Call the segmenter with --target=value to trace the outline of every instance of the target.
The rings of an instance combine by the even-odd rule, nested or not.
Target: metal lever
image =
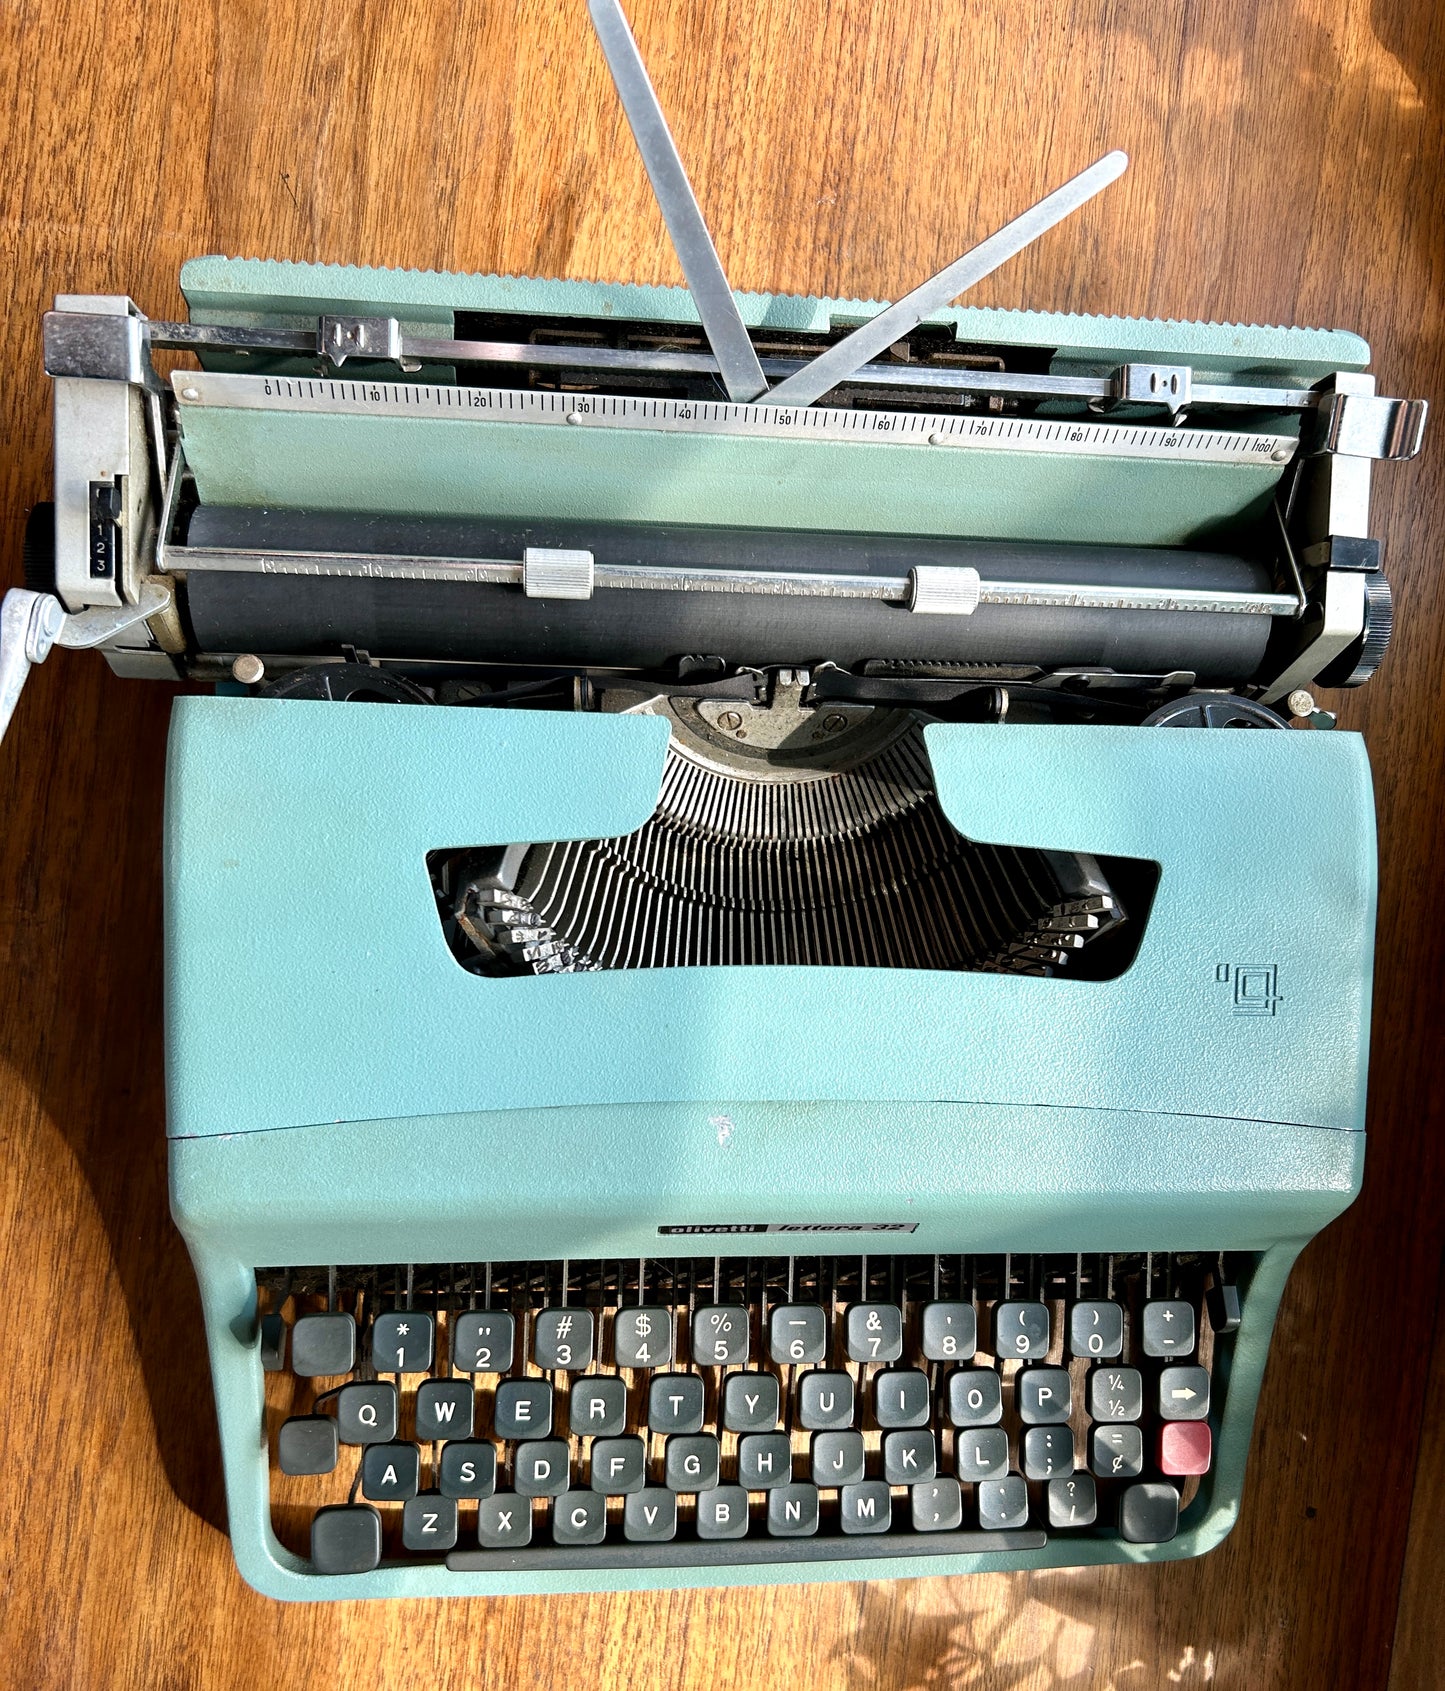
[[[0,607],[0,741],[4,736],[31,666],[43,662],[55,645],[82,650],[99,646],[123,630],[156,615],[170,603],[173,592],[167,583],[153,576],[141,582],[139,604],[116,607],[99,607],[70,615],[55,596],[22,588],[8,590]]]
[[[742,402],[754,400],[766,390],[767,383],[627,21],[618,0],[588,0],[591,19],[659,205],[730,399]]]
[[[863,324],[764,395],[760,403],[805,406],[817,400],[914,328],[928,315],[950,303],[1122,175],[1128,164],[1127,154],[1113,150],[904,297]]]

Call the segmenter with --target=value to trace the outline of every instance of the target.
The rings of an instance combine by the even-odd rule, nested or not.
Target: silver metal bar
[[[946,449],[1027,452],[1281,466],[1293,458],[1299,443],[1293,436],[1249,431],[1175,428],[1163,422],[1121,422],[821,406],[789,407],[516,388],[505,389],[338,377],[240,375],[178,370],[171,378],[183,416],[190,407],[217,405],[244,409],[308,411],[340,415],[436,416],[561,428],[631,428],[696,435],[719,434],[798,440],[865,441]]]
[[[766,390],[766,381],[627,21],[618,0],[589,0],[589,13],[705,331],[730,399],[750,402]]]
[[[404,336],[400,344],[401,358],[408,362],[463,364],[479,363],[646,374],[719,375],[718,360],[710,353],[665,349],[642,349]],[[869,362],[845,378],[851,384],[1044,399],[1065,398],[1106,401],[1116,398],[1115,385],[1109,377],[1067,376],[970,369],[936,365]],[[310,332],[147,321],[141,327],[151,348],[177,350],[215,350],[317,356],[317,336]],[[1192,407],[1204,406],[1305,412],[1321,407],[1331,396],[1312,389],[1259,387],[1243,384],[1194,382]],[[799,357],[759,357],[764,377],[781,381],[810,366],[813,360]]]
[[[950,303],[1123,174],[1129,160],[1122,151],[1112,151],[904,297],[888,307],[820,355],[805,370],[783,382],[764,397],[763,403],[808,406],[919,324],[926,316]]]
[[[278,330],[247,326],[214,325],[151,321],[144,325],[146,339],[151,346],[174,350],[197,349],[233,350],[240,353],[259,352],[316,356],[318,352],[317,330]]]
[[[644,350],[621,348],[407,338],[402,341],[402,354],[407,360],[455,363],[498,363],[518,366],[657,374],[718,375],[718,362],[711,354],[666,349]],[[1111,399],[1114,389],[1108,377],[1071,377],[978,370],[922,364],[869,363],[847,378],[853,384],[1043,398]],[[759,360],[763,375],[781,380],[810,366],[812,360],[800,357],[764,357]],[[1303,392],[1300,402],[1313,404],[1317,396]]]
[[[214,547],[171,547],[167,560],[172,572],[249,571],[261,574],[415,580],[458,580],[497,586],[523,586],[523,563],[513,560],[448,558],[315,551],[251,550]],[[595,588],[843,599],[909,605],[913,592],[913,577],[654,566],[595,565]],[[1297,606],[1293,595],[1135,586],[1129,587],[985,580],[978,583],[979,604],[1291,616]]]
[[[523,586],[523,561],[388,554],[381,555],[305,550],[251,550],[173,545],[167,552],[167,568],[171,573],[206,572],[245,572],[294,576],[350,577],[468,582],[505,586]]]

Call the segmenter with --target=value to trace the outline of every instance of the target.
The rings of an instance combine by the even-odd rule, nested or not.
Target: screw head
[[[833,733],[839,732],[847,726],[847,717],[835,712],[830,714],[823,719],[822,727],[826,732]]]
[[[1298,688],[1289,694],[1286,703],[1292,715],[1301,718],[1310,716],[1316,708],[1312,694],[1306,688]]]
[[[734,731],[742,727],[742,718],[739,712],[729,710],[722,713],[718,720],[721,727],[729,731]]]

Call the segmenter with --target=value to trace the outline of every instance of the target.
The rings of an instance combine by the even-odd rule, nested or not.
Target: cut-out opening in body
[[[1152,862],[972,841],[952,826],[937,799],[919,717],[910,711],[814,712],[794,723],[745,721],[738,708],[671,700],[665,706],[674,723],[656,811],[639,829],[613,838],[525,842],[436,850],[427,859],[447,942],[463,968],[490,976],[728,965],[829,966],[1059,975],[1098,980],[1122,975],[1137,953],[1160,871]]]

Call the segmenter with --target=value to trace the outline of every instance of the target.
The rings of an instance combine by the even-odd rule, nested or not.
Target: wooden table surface
[[[1157,1567],[762,1591],[377,1606],[270,1604],[241,1585],[228,1552],[197,1294],[165,1209],[158,855],[167,687],[115,680],[97,659],[59,653],[33,678],[0,759],[0,1243],[10,1384],[0,1422],[0,1684],[29,1687],[503,1686],[1112,1687],[1423,1687],[1440,1684],[1445,1357],[1427,1394],[1445,1211],[1440,1048],[1430,1017],[1442,991],[1445,610],[1438,551],[1445,498],[1438,438],[1418,463],[1377,473],[1377,516],[1397,593],[1397,636],[1381,678],[1339,706],[1370,741],[1379,795],[1382,877],[1370,1150],[1363,1198],[1303,1256],[1286,1298],[1262,1399],[1243,1517],[1231,1540],[1204,1561]],[[1430,1],[1042,0],[1027,6],[953,0],[634,0],[634,24],[735,287],[891,298],[1110,146],[1133,156],[1125,180],[978,289],[979,304],[1353,328],[1370,339],[1384,390],[1441,397],[1443,41]],[[342,0],[290,7],[261,0],[13,0],[0,11],[0,274],[7,279],[0,515],[5,580],[18,580],[23,509],[49,490],[50,422],[38,320],[54,291],[127,291],[152,316],[179,315],[178,266],[199,252],[648,281],[681,280],[581,6],[444,0]]]

